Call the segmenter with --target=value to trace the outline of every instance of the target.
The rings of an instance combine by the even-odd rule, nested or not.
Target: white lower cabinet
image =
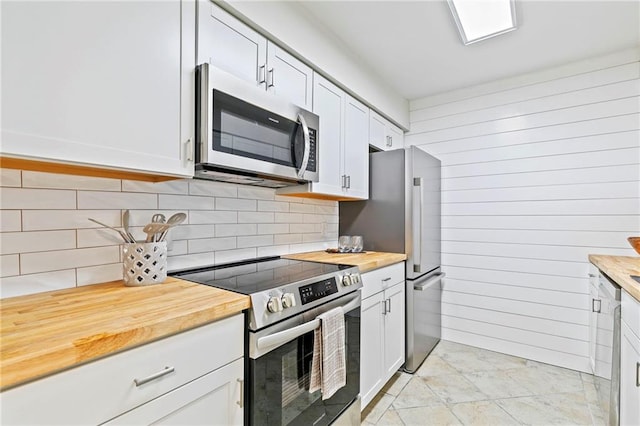
[[[621,347],[620,378],[620,425],[626,426],[631,425],[635,426],[640,425],[640,303],[623,290],[622,295]]]
[[[365,408],[405,361],[405,296],[404,263],[395,265],[362,274],[364,287],[361,311],[361,342],[360,389],[362,402],[361,407]],[[372,287],[374,294],[370,293]]]
[[[109,422],[116,424],[222,424],[229,425],[242,424],[244,333],[244,316],[240,314],[134,348],[4,391],[0,394],[1,424],[45,424],[49,425],[98,424]]]

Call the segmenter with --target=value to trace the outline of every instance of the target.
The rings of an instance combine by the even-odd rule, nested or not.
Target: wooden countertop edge
[[[612,279],[637,301],[640,302],[640,284],[631,278],[630,275],[635,275],[640,276],[640,257],[616,256],[593,254],[589,254],[588,258],[590,262]]]
[[[335,264],[344,264],[354,266],[358,266],[361,273],[367,272],[387,266],[395,264],[406,260],[406,255],[401,253],[374,252],[370,251],[359,254],[329,253],[322,251],[300,253],[283,256],[282,257],[295,260],[315,261],[315,262]]]

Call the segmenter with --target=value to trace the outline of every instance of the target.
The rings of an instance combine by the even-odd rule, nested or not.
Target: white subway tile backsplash
[[[328,248],[337,246],[337,242],[327,241],[321,242],[315,242],[298,244],[294,244],[290,245],[291,253],[308,252],[315,251],[324,250]]]
[[[238,212],[234,211],[203,211],[195,210],[189,212],[189,224],[206,224],[229,223],[238,223]]]
[[[171,256],[167,258],[167,265],[168,271],[174,271],[183,269],[213,265],[217,263],[214,252],[210,252],[206,253],[201,253],[176,256]]]
[[[291,244],[302,243],[303,239],[302,234],[276,234],[278,235],[274,235],[274,244],[277,245]]]
[[[62,231],[47,231],[25,232],[9,232],[0,234],[0,254],[9,254],[24,253],[75,248],[76,244],[76,230],[64,230]]]
[[[257,248],[246,248],[244,249],[229,250],[223,251],[219,251],[215,252],[215,256],[216,264],[227,263],[247,259],[253,258],[257,257]]]
[[[214,252],[215,251],[234,249],[237,248],[236,237],[226,237],[222,238],[209,238],[189,240],[188,243],[188,253]]]
[[[154,209],[158,208],[158,195],[154,194],[139,193],[117,192],[83,191],[78,191],[78,209]]]
[[[216,224],[215,227],[215,236],[218,237],[232,236],[257,235],[257,224]]]
[[[23,231],[67,229],[96,228],[100,226],[88,220],[88,218],[92,218],[111,226],[121,226],[121,210],[22,210],[22,217]]]
[[[315,207],[314,205],[310,205],[299,203],[290,203],[290,212],[295,213],[314,213],[315,211]]]
[[[159,194],[158,209],[185,210],[214,210],[214,198],[212,197],[189,195],[175,195]]]
[[[290,233],[289,224],[258,224],[258,228],[257,233],[261,235],[268,234],[286,234]]]
[[[211,181],[194,179],[194,180],[189,181],[189,194],[194,195],[212,196],[221,197],[236,198],[238,193],[237,185],[226,183]]]
[[[120,262],[90,267],[78,268],[77,271],[77,286],[89,285],[95,283],[115,281],[123,279],[123,264]]]
[[[303,214],[299,213],[275,213],[275,223],[303,223],[304,219]]]
[[[9,255],[0,255],[0,277],[6,277],[20,275],[20,263],[18,254],[13,254]]]
[[[0,297],[5,298],[56,290],[75,287],[76,285],[76,271],[72,269],[60,271],[16,276],[0,279]]]
[[[121,227],[123,210],[130,210],[130,230],[139,241],[147,238],[142,229],[156,212],[168,217],[179,212],[187,213],[187,220],[170,231],[168,239],[168,268],[174,270],[236,261],[259,256],[272,256],[332,245],[337,236],[338,211],[336,202],[320,200],[309,203],[302,199],[274,195],[276,190],[200,180],[179,180],[157,183],[63,175],[27,171],[0,169],[0,232],[0,293],[0,298],[121,279],[121,237],[116,233],[91,222],[87,218],[94,218],[110,226]]]
[[[28,253],[20,255],[20,266],[22,274],[26,274],[60,270],[79,267],[90,266],[94,266],[118,262],[120,259],[118,246],[109,246],[111,247],[87,248],[46,252]]]
[[[89,190],[112,191],[121,191],[121,181],[117,179],[102,178],[50,173],[28,171],[24,170],[22,174],[22,186],[26,188],[72,189],[75,190]]]
[[[0,210],[0,232],[6,232],[21,231],[21,210]]]
[[[23,188],[0,188],[0,209],[76,209],[76,191],[68,190],[25,189]]]
[[[258,211],[275,212],[289,212],[289,203],[285,202],[275,201],[258,201]]]
[[[19,170],[2,168],[0,171],[0,186],[5,187],[21,187],[21,171]]]
[[[278,256],[285,255],[291,253],[289,245],[278,245],[274,246],[257,247],[257,257]]]
[[[274,213],[266,212],[238,212],[238,223],[274,223]]]
[[[127,180],[122,180],[122,191],[129,192],[140,192],[162,194],[189,195],[189,187],[188,180],[174,180],[162,182],[151,182]]]
[[[173,240],[184,240],[206,238],[211,238],[216,236],[215,231],[215,225],[211,224],[190,224],[188,225],[179,225],[171,229],[169,232],[170,235]]]
[[[252,199],[261,200],[274,200],[275,196],[275,190],[270,188],[266,188],[247,186],[239,186],[238,188],[237,197],[240,198]]]
[[[261,235],[259,236],[251,236],[237,237],[237,247],[240,248],[255,247],[272,246],[274,243],[274,235]]]
[[[255,200],[242,199],[230,198],[215,198],[215,210],[225,210],[248,211],[256,211],[257,201]]]

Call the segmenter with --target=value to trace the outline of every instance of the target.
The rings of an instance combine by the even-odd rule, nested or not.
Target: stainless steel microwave
[[[318,137],[319,117],[314,114],[255,87],[225,72],[207,64],[201,64],[196,69],[196,177],[206,179],[268,187],[280,187],[318,181]]]

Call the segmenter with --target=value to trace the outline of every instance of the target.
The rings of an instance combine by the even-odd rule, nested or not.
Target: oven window
[[[313,347],[313,332],[308,333],[254,360],[250,360],[250,425],[313,425],[317,426],[328,425],[356,398],[359,392],[360,312],[359,308],[345,314],[346,338],[347,385],[326,401],[322,400],[320,391],[309,393],[309,386]]]

